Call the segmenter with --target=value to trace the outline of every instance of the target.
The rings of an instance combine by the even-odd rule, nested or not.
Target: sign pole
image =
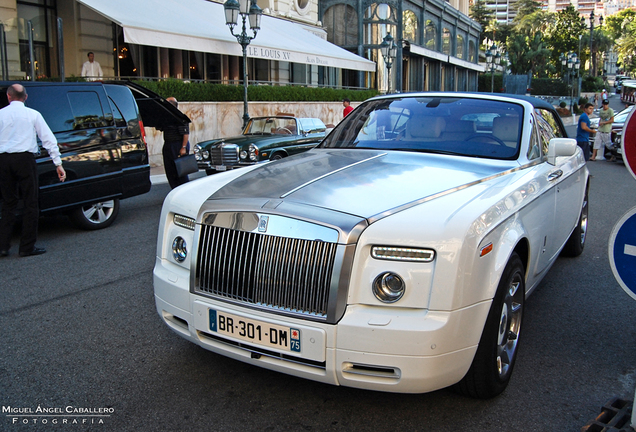
[[[612,231],[609,239],[608,252],[612,271],[617,281],[626,293],[636,301],[636,206],[630,210],[617,222]],[[622,152],[625,166],[636,180],[636,117],[633,109],[624,124],[622,136]],[[632,404],[631,427],[636,429],[636,410]],[[633,399],[636,403],[636,391]]]

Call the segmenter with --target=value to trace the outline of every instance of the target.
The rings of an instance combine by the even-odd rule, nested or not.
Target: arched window
[[[437,50],[437,30],[435,25],[432,20],[427,20],[425,28],[425,44],[424,42],[425,47],[431,50]]]
[[[465,56],[464,49],[464,39],[462,35],[457,35],[456,40],[456,54],[455,56],[460,59],[465,59],[464,54]]]
[[[418,38],[419,34],[418,27],[418,20],[416,15],[413,11],[409,10],[405,10],[403,13],[403,39],[415,44],[419,44]]]
[[[450,55],[451,53],[451,47],[452,43],[451,38],[451,33],[450,29],[446,28],[444,28],[442,34],[442,52],[445,54]]]
[[[325,13],[323,19],[323,23],[327,32],[327,40],[336,45],[344,47],[349,46],[353,47],[358,45],[358,19],[356,10],[351,6],[343,4],[338,4],[329,8]]]
[[[381,44],[384,37],[389,33],[395,38],[396,38],[395,30],[397,22],[396,12],[390,5],[383,3],[378,4],[372,4],[366,9],[364,19],[364,44],[369,45],[377,45]]]

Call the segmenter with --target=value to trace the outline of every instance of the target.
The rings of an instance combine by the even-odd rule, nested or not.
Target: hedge
[[[275,102],[298,101],[316,101],[323,102],[342,101],[345,97],[353,101],[363,101],[379,94],[377,90],[359,90],[289,86],[254,85],[248,87],[248,101],[268,101]],[[243,101],[243,86],[226,85],[195,82],[185,82],[173,79],[158,81],[134,81],[135,83],[143,86],[165,98],[171,96],[180,101],[207,101],[216,102]]]
[[[568,85],[561,79],[541,78],[533,78],[531,82],[531,94],[535,95],[552,96],[563,96],[571,94]]]

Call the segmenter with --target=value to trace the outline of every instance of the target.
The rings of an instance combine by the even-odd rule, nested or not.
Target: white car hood
[[[516,161],[500,161],[434,154],[394,151],[339,149],[315,149],[298,156],[266,164],[235,179],[219,189],[209,199],[219,204],[218,200],[235,199],[243,202],[247,199],[264,200],[278,200],[323,208],[364,218],[369,218],[410,203],[468,186],[519,166]]]

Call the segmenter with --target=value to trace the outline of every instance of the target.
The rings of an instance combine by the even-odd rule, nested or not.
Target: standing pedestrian
[[[605,88],[603,88],[601,95],[601,100],[605,100],[609,98],[609,96]]]
[[[344,98],[343,101],[343,107],[344,105],[343,113],[343,117],[346,117],[352,110],[353,112],[353,108],[350,104],[350,99],[348,98]]]
[[[81,76],[86,78],[89,81],[95,81],[103,77],[103,73],[100,64],[94,60],[94,53],[90,51],[87,55],[88,59],[83,65],[81,73]]]
[[[611,146],[611,134],[612,124],[614,121],[614,110],[609,107],[609,100],[605,99],[602,102],[602,107],[599,113],[599,120],[598,129],[594,143],[592,156],[590,159],[591,161],[600,160],[605,160],[604,154],[605,152],[605,148]],[[601,154],[597,155],[598,150],[601,150]]]
[[[189,181],[188,176],[178,177],[175,160],[179,157],[189,154],[189,127],[187,124],[178,126],[168,126],[162,129],[164,137],[164,144],[162,150],[163,159],[166,176],[172,189]],[[169,96],[166,100],[178,108],[178,102],[176,98]]]
[[[584,111],[581,115],[578,122],[577,129],[577,138],[576,136],[577,143],[582,149],[586,161],[590,160],[590,156],[589,139],[590,133],[594,133],[594,131],[590,126],[590,120],[589,115],[591,115],[594,109],[594,105],[591,103],[586,103],[584,107]]]
[[[26,89],[20,84],[13,84],[6,89],[9,105],[0,110],[0,191],[3,199],[2,216],[0,223],[0,258],[8,256],[13,227],[15,222],[15,213],[20,197],[24,203],[22,226],[19,253],[21,257],[44,254],[47,250],[35,246],[37,237],[39,213],[38,200],[38,181],[35,154],[39,152],[36,136],[39,137],[56,167],[58,177],[61,182],[65,182],[66,174],[61,162],[60,153],[55,136],[40,113],[24,105],[27,95]]]

